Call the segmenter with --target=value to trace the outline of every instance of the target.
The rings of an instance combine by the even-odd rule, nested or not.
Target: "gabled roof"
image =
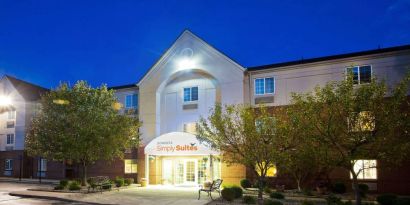
[[[184,36],[188,35],[192,37],[196,40],[202,43],[209,48],[213,49],[214,50],[224,58],[228,61],[234,64],[239,68],[244,71],[246,70],[245,68],[231,58],[202,39],[196,35],[191,32],[190,30],[186,29],[179,35],[179,36],[171,45],[158,59],[150,68],[140,79],[137,84],[139,86],[142,81],[149,75],[151,71],[165,59],[171,50],[175,47],[179,40],[183,38]]]
[[[135,84],[128,84],[124,85],[121,85],[108,87],[108,89],[118,90],[119,89],[133,88],[137,88],[139,87]]]
[[[282,67],[296,65],[311,63],[326,61],[331,60],[343,59],[346,58],[362,56],[375,54],[379,54],[391,52],[401,51],[408,50],[410,51],[410,45],[402,45],[404,46],[400,46],[385,48],[370,50],[356,52],[341,54],[328,56],[313,58],[300,60],[271,64],[259,66],[249,67],[246,69],[249,71],[255,71],[269,69],[277,68]]]
[[[2,79],[0,80],[6,79],[10,82],[23,98],[28,101],[35,101],[40,99],[42,94],[43,94],[49,91],[49,89],[21,80],[16,78],[9,75],[4,75]]]

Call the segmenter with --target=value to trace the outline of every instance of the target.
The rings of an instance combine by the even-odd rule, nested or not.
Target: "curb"
[[[73,203],[83,203],[93,205],[116,205],[114,204],[103,204],[99,203],[82,201],[71,199],[64,198],[60,197],[49,196],[39,195],[34,195],[19,193],[14,193],[12,192],[8,194],[11,196],[13,196],[25,198],[30,198],[43,199],[57,201]]]

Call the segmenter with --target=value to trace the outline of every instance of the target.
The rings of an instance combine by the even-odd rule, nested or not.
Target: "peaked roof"
[[[409,45],[405,45],[393,47],[375,49],[371,50],[362,51],[349,53],[333,55],[307,59],[292,61],[278,63],[259,66],[249,67],[246,69],[249,71],[254,71],[268,69],[277,68],[287,66],[297,65],[311,63],[320,62],[330,60],[334,60],[352,57],[365,56],[365,55],[380,54],[389,52],[393,52],[409,50],[410,52],[410,43]]]
[[[245,68],[231,58],[229,57],[224,53],[214,47],[187,29],[185,29],[171,45],[158,59],[150,68],[140,79],[137,83],[137,86],[139,86],[142,81],[146,78],[153,69],[155,67],[161,63],[162,61],[172,49],[173,48],[174,48],[179,40],[185,36],[188,35],[192,37],[210,48],[211,48],[219,53],[223,57],[227,60],[231,62],[236,65],[244,71],[246,70]]]
[[[12,84],[19,93],[21,95],[22,95],[25,100],[30,101],[34,101],[40,99],[41,95],[46,92],[50,90],[40,86],[24,81],[16,78],[9,75],[4,75],[2,79],[0,80],[7,79]]]

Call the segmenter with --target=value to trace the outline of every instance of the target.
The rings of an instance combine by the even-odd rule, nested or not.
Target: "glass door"
[[[184,165],[185,163],[184,172],[184,184],[197,184],[197,174],[196,176],[197,170],[197,160],[190,160],[186,159]]]
[[[163,180],[163,184],[172,184],[173,182],[173,164],[172,160],[166,159],[167,160],[163,160],[163,174],[162,176]]]

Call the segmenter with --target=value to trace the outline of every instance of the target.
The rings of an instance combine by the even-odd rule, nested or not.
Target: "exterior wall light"
[[[11,101],[12,102],[10,97],[8,97],[10,96],[0,95],[0,106],[7,106],[11,105]]]

